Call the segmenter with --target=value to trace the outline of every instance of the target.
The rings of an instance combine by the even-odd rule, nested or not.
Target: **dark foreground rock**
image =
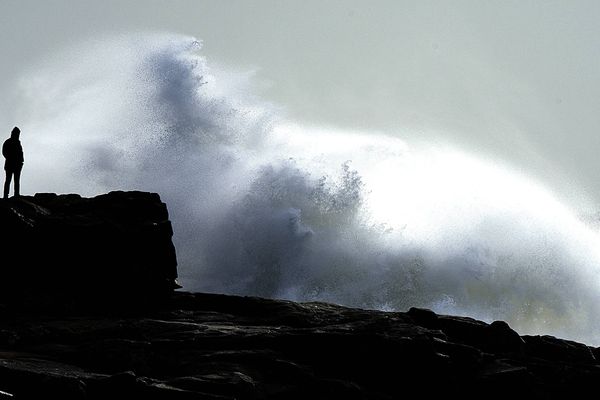
[[[92,198],[83,198],[77,194],[61,195],[46,193],[0,201],[0,254],[2,258],[0,272],[0,299],[5,302],[32,303],[36,305],[63,306],[95,303],[104,308],[115,302],[120,306],[127,305],[127,299],[144,297],[155,298],[161,293],[169,293],[177,275],[175,250],[171,238],[173,233],[166,206],[157,194],[141,192],[112,192]]]
[[[172,291],[177,265],[166,206],[155,193],[114,192],[89,199],[74,195],[43,194],[0,202],[1,252],[0,285],[0,398],[31,399],[49,398],[74,399],[138,398],[146,399],[394,399],[406,397],[433,398],[579,398],[595,392],[600,378],[599,349],[549,336],[521,336],[500,320],[490,324],[464,317],[438,315],[429,310],[415,308],[397,313],[353,309],[322,303],[298,303],[265,299]]]
[[[162,306],[137,313],[73,313],[52,315],[3,309],[0,333],[0,390],[20,398],[105,399],[114,396],[149,399],[392,399],[408,396],[454,398],[576,398],[595,391],[600,378],[600,365],[594,355],[598,350],[581,344],[546,336],[520,336],[502,321],[488,324],[468,318],[438,315],[428,310],[413,309],[405,313],[381,312],[347,308],[323,303],[303,303],[198,293],[175,292]]]

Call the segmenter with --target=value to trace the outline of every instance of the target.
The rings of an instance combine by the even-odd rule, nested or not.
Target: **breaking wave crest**
[[[304,300],[323,300],[345,305],[403,311],[412,306],[428,307],[443,313],[464,314],[485,320],[504,319],[521,333],[546,333],[600,345],[600,244],[598,234],[577,219],[573,213],[540,184],[506,167],[445,146],[409,143],[377,132],[350,132],[334,128],[306,126],[287,120],[278,108],[253,95],[252,75],[211,68],[199,53],[200,43],[192,37],[163,34],[137,34],[97,39],[69,49],[24,74],[20,84],[19,113],[27,162],[23,180],[25,191],[74,191],[90,195],[112,189],[157,191],[169,207],[174,227],[181,281],[186,289]]]

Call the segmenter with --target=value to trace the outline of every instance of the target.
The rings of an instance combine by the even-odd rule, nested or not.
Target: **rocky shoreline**
[[[65,399],[99,399],[114,395],[148,399],[297,399],[315,398],[393,399],[408,395],[480,398],[528,397],[533,398],[565,398],[593,392],[600,377],[599,349],[549,336],[520,336],[504,322],[487,323],[464,317],[438,315],[429,310],[412,308],[407,312],[384,312],[349,308],[323,303],[296,303],[288,301],[201,293],[176,292],[160,306],[140,312],[110,313],[41,313],[3,308],[0,335],[0,390],[17,398],[59,397]]]

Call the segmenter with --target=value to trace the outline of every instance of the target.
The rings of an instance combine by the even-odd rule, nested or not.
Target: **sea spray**
[[[174,227],[181,279],[186,289],[305,300],[322,300],[353,306],[402,311],[412,306],[429,307],[442,313],[463,314],[490,321],[503,318],[521,333],[546,333],[600,345],[600,245],[598,234],[577,219],[574,213],[540,184],[506,166],[443,145],[407,143],[398,137],[375,132],[352,132],[329,127],[316,127],[287,120],[280,110],[254,96],[251,75],[213,70],[199,52],[200,42],[190,37],[165,34],[135,34],[95,39],[64,51],[24,73],[18,87],[21,95],[17,102],[26,154],[23,189],[27,191],[73,191],[89,195],[115,189],[157,191],[168,204]]]

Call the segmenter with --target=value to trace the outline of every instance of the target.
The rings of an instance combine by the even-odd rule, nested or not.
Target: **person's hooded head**
[[[20,129],[18,127],[14,127],[11,132],[11,138],[13,139],[17,139],[18,141],[20,134]]]

